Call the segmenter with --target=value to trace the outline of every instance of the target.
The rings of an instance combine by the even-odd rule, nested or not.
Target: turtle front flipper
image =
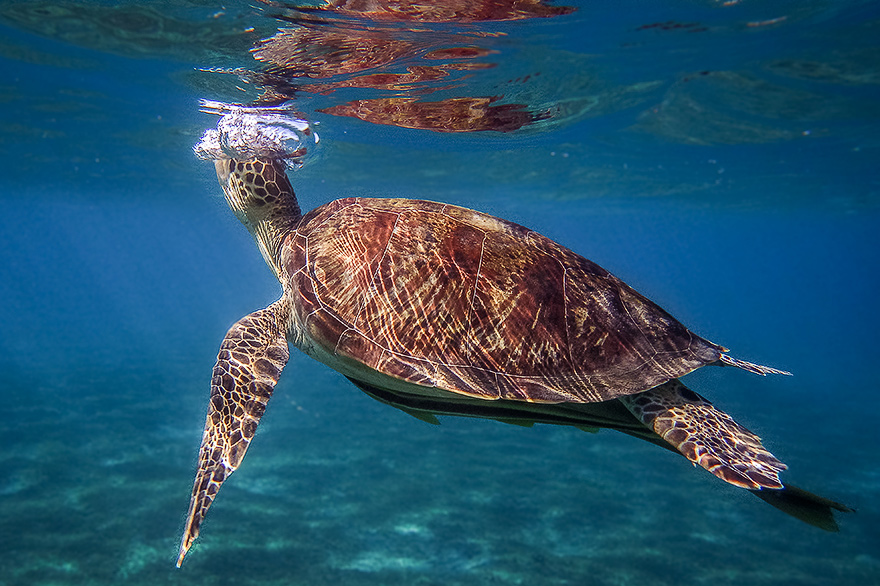
[[[199,454],[198,465],[188,514],[176,566],[181,567],[183,559],[199,532],[200,524],[223,482],[240,464],[281,373],[289,358],[289,352],[286,339],[286,327],[289,317],[288,302],[283,298],[265,309],[249,314],[232,326],[223,340],[213,372],[208,413]]]
[[[759,437],[737,423],[727,414],[715,407],[708,401],[686,387],[677,378],[647,391],[620,399],[636,417],[690,460],[728,483],[751,490],[784,488],[778,475],[788,467],[765,449]]]

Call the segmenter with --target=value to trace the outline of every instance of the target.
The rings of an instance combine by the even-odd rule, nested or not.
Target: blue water
[[[199,3],[127,4],[40,2],[0,3],[0,394],[7,411],[0,424],[0,584],[646,584],[880,584],[880,436],[876,349],[880,276],[880,44],[880,10],[873,2],[576,2],[573,14],[497,24],[503,37],[468,37],[469,43],[488,47],[493,68],[458,81],[460,87],[538,108],[554,107],[554,116],[512,132],[436,133],[318,113],[319,109],[382,92],[348,89],[329,95],[304,95],[298,105],[318,127],[322,148],[291,178],[304,210],[350,194],[417,197],[465,205],[527,225],[608,268],[700,334],[733,349],[736,356],[790,370],[794,377],[761,378],[728,369],[702,369],[685,381],[757,433],[789,467],[783,479],[857,509],[839,517],[839,534],[806,526],[663,450],[622,434],[450,418],[433,427],[370,399],[332,371],[294,351],[242,468],[226,483],[181,571],[174,569],[217,346],[234,320],[275,300],[280,290],[249,236],[224,205],[211,165],[194,158],[190,147],[217,119],[197,111],[199,98],[246,102],[257,97],[253,84],[200,68],[255,67],[247,48],[281,23],[244,3],[207,9]]]

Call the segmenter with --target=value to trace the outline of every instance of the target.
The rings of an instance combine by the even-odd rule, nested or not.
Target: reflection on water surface
[[[380,96],[346,101],[316,110],[321,113],[356,118],[373,123],[444,132],[513,131],[533,122],[551,117],[550,111],[537,112],[525,104],[510,103],[505,94],[479,95],[484,85],[478,80],[482,72],[495,67],[493,41],[510,33],[499,30],[498,23],[529,18],[563,16],[573,12],[573,8],[552,6],[541,1],[519,2],[500,0],[485,0],[481,2],[444,3],[402,2],[367,4],[352,2],[333,3],[324,8],[297,8],[290,5],[275,18],[290,24],[273,36],[260,42],[253,52],[256,59],[267,65],[253,75],[265,89],[261,102],[275,103],[287,99],[295,99],[301,92],[328,95],[343,88],[372,89]],[[433,94],[453,96],[433,100]]]

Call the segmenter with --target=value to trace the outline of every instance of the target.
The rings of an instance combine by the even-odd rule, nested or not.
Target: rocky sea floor
[[[816,530],[784,516],[747,493],[727,487],[675,455],[614,432],[589,433],[550,426],[523,428],[478,420],[447,418],[434,427],[367,398],[337,375],[299,356],[292,360],[242,467],[223,489],[182,569],[173,566],[188,499],[203,416],[200,392],[204,376],[173,360],[121,370],[95,369],[41,375],[25,387],[13,380],[0,485],[1,544],[0,585],[127,583],[418,585],[422,584],[880,584],[880,539],[874,529],[880,519],[871,504],[880,480],[874,470],[843,471],[861,452],[843,453],[840,459],[812,458],[807,444],[817,438],[779,418],[770,444],[787,458],[800,485],[864,509],[840,518],[842,529],[837,535]],[[841,447],[831,433],[822,447],[827,452]],[[829,462],[842,467],[828,474]]]

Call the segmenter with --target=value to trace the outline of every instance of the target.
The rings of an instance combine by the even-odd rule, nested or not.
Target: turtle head
[[[240,221],[245,225],[254,237],[267,263],[276,275],[280,277],[279,251],[285,236],[298,226],[301,215],[298,203],[285,171],[284,163],[279,159],[259,158],[243,161],[228,158],[216,160],[215,165],[218,179],[223,189],[227,202]]]
[[[278,159],[266,158],[256,158],[248,160],[239,160],[226,158],[215,160],[215,167],[219,183],[223,189],[227,203],[242,223],[253,233],[259,225],[280,215],[285,215],[298,222],[300,213],[296,198],[285,171],[284,163]]]
[[[281,275],[278,254],[284,237],[298,225],[301,216],[299,207],[286,173],[286,168],[300,166],[306,153],[305,142],[311,138],[317,143],[317,137],[306,122],[286,115],[282,109],[265,109],[230,106],[213,102],[202,102],[205,111],[223,114],[216,129],[208,129],[194,149],[199,158],[214,160],[218,178],[230,207],[255,238],[265,259],[276,275]]]

